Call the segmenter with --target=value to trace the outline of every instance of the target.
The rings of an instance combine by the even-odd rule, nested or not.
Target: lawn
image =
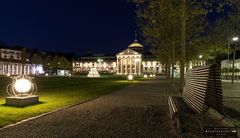
[[[36,77],[34,80],[38,87],[38,94],[40,97],[40,103],[38,104],[21,108],[17,107],[13,107],[4,105],[5,103],[4,97],[7,96],[6,93],[5,88],[11,81],[11,79],[6,77],[0,77],[0,127],[31,117],[54,110],[67,106],[74,104],[79,103],[85,100],[100,96],[117,90],[132,84],[138,83],[140,81],[126,81],[126,77],[108,77],[92,79],[93,78],[75,77]]]

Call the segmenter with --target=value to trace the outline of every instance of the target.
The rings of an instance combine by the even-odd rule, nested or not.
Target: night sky
[[[73,52],[78,55],[83,54],[90,50],[94,53],[111,53],[118,52],[126,48],[134,40],[134,31],[136,28],[134,8],[135,6],[125,0],[2,0],[0,3],[0,41],[10,45],[19,45],[33,49],[46,50],[56,52],[58,51],[63,52]]]

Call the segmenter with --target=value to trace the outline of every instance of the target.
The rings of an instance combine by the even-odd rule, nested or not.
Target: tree
[[[157,52],[160,61],[165,61],[165,65],[169,65],[169,63],[174,61],[172,58],[172,50],[173,44],[175,44],[174,49],[175,47],[176,59],[181,58],[181,82],[183,82],[184,73],[185,53],[185,43],[189,49],[193,48],[188,45],[193,43],[199,34],[204,31],[205,24],[204,19],[206,12],[205,10],[202,10],[203,5],[198,2],[192,2],[188,0],[182,4],[182,1],[168,0],[169,1],[163,0],[158,0],[146,1],[139,0],[135,1],[138,5],[138,7],[136,11],[137,15],[137,24],[142,33],[141,33],[144,38],[146,43],[154,47]],[[184,29],[187,24],[188,28]],[[189,13],[186,16],[185,13]]]
[[[202,53],[209,57],[213,54],[214,60],[221,53],[227,52],[225,46],[226,37],[230,37],[235,27],[235,35],[236,31],[240,29],[235,26],[239,24],[239,14],[240,4],[239,0],[216,0],[212,1],[206,0],[199,1],[195,0],[153,0],[149,1],[145,0],[133,0],[137,5],[136,14],[137,12],[137,24],[140,30],[145,42],[153,47],[162,63],[169,64],[172,58],[171,45],[175,42],[176,59],[180,59],[180,90],[182,91],[184,83],[184,76],[185,62],[187,62],[197,58],[200,53]],[[226,11],[232,14],[227,14],[227,18],[218,15],[225,15]],[[210,18],[213,15],[220,18],[214,19],[214,20]],[[224,30],[221,28],[226,28]],[[225,26],[227,23],[227,27]]]

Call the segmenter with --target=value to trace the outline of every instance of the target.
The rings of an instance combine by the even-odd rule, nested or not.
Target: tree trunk
[[[168,72],[167,74],[168,70],[168,67],[167,66],[169,65],[165,64],[165,75],[166,79],[168,75],[167,76]]]
[[[172,71],[171,76],[172,74],[171,79],[172,77],[171,81],[173,88],[174,86],[174,60],[175,56],[174,58],[175,51],[174,50],[175,46],[175,42],[173,40],[172,51],[172,65],[171,63],[172,67]]]
[[[171,64],[167,63],[166,70],[166,76],[169,80],[170,76],[170,65]]]
[[[182,15],[181,19],[182,23],[181,26],[182,24],[181,29],[182,33],[181,34],[181,53],[180,68],[180,92],[183,92],[184,82],[184,77],[185,75],[184,76],[185,71],[184,73],[185,65],[185,41],[186,33],[185,35],[186,31],[185,33],[186,29],[186,23],[185,19],[186,21],[185,14],[185,0],[182,0]]]

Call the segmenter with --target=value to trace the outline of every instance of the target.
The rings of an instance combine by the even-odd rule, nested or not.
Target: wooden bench
[[[223,112],[223,104],[222,87],[221,83],[220,72],[218,69],[217,65],[209,65],[207,66],[199,67],[189,70],[187,76],[186,80],[186,84],[184,88],[183,97],[171,96],[168,98],[168,102],[170,113],[171,118],[176,121],[177,125],[177,128],[181,129],[181,118],[184,114],[188,113],[193,114],[200,114],[207,110],[210,107],[222,114]]]

